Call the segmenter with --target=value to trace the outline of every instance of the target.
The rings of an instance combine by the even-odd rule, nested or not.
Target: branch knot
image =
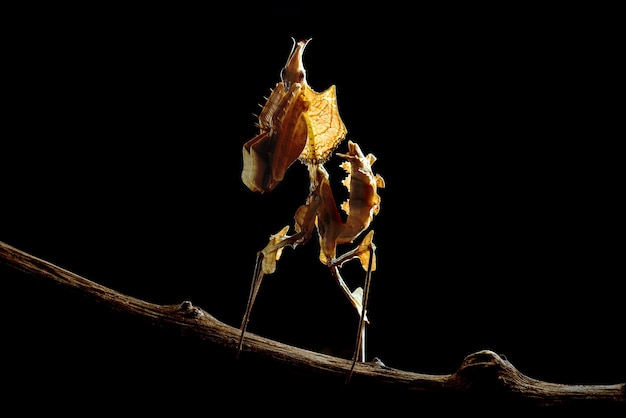
[[[199,317],[204,316],[204,314],[202,310],[194,306],[193,305],[191,301],[183,301],[178,307],[178,313],[185,317]]]

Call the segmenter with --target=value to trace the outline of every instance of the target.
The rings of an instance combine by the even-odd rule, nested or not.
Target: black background
[[[331,5],[282,5],[250,8],[236,2],[217,8],[108,8],[20,10],[11,15],[4,114],[0,240],[116,290],[155,303],[170,304],[190,300],[227,324],[238,326],[244,310],[256,254],[281,227],[293,224],[293,215],[307,195],[307,175],[304,166],[294,163],[278,188],[265,196],[252,193],[241,183],[241,145],[257,133],[255,115],[277,79],[295,39],[312,38],[303,57],[310,86],[318,92],[336,84],[339,109],[351,139],[378,157],[373,170],[385,178],[380,212],[373,224],[379,267],[373,277],[368,334],[368,358],[379,357],[390,367],[435,374],[454,372],[467,354],[486,348],[505,355],[523,374],[560,383],[620,383],[626,378],[623,335],[624,230],[622,120],[616,104],[620,102],[616,11],[578,8],[528,9],[425,8],[380,4],[337,10]],[[285,250],[274,275],[265,278],[251,320],[249,331],[305,348],[350,357],[358,318],[318,258],[316,240],[301,248]],[[51,301],[39,285],[21,284],[19,297],[61,309],[62,301]],[[361,284],[364,273],[348,265],[343,271],[351,288]]]

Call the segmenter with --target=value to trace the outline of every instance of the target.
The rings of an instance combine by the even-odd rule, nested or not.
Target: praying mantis
[[[237,355],[241,352],[251,312],[264,276],[276,272],[277,263],[286,247],[295,248],[308,242],[316,231],[320,249],[319,260],[330,269],[331,274],[343,293],[360,316],[351,368],[347,380],[349,380],[358,359],[365,363],[365,327],[369,322],[367,308],[372,274],[376,269],[376,247],[373,241],[374,230],[370,230],[353,249],[338,256],[338,245],[351,244],[367,230],[380,208],[378,189],[386,187],[383,178],[371,170],[376,158],[373,154],[364,154],[358,144],[349,139],[346,152],[334,154],[343,159],[340,165],[347,174],[342,183],[349,193],[349,198],[339,206],[345,213],[345,221],[340,213],[331,188],[329,172],[323,167],[346,137],[347,131],[338,111],[335,85],[319,93],[308,85],[303,60],[303,53],[311,39],[297,41],[293,39],[293,46],[280,75],[281,80],[276,84],[258,116],[259,133],[242,146],[243,167],[241,177],[243,182],[251,191],[262,193],[271,192],[283,179],[288,169],[297,159],[309,169],[309,193],[305,202],[296,210],[292,234],[288,225],[270,236],[269,242],[257,255],[247,306],[242,320]],[[345,262],[359,260],[365,273],[364,285],[352,291],[342,278],[340,271]]]

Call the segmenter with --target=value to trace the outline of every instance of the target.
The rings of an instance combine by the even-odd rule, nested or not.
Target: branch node
[[[178,311],[182,316],[187,317],[200,317],[204,316],[204,314],[202,310],[194,306],[193,305],[191,301],[184,301],[178,306]]]
[[[504,356],[501,356],[490,350],[482,350],[466,356],[456,374],[458,381],[466,390],[470,388],[476,389],[480,388],[503,389],[511,382],[515,381],[519,374],[516,368],[508,362]]]
[[[483,350],[476,352],[469,355],[464,359],[460,369],[478,367],[482,368],[495,367],[504,368],[511,367],[507,360],[505,356],[501,356],[494,352],[490,350]]]

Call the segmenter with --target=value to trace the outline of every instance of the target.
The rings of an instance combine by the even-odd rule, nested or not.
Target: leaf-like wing
[[[317,165],[322,164],[328,160],[335,149],[346,138],[347,130],[340,116],[338,109],[335,86],[334,85],[319,94],[307,86],[305,93],[309,106],[306,116],[309,129],[307,142],[298,159],[303,163],[309,165]]]
[[[263,192],[266,190],[267,174],[269,169],[268,154],[269,142],[270,138],[267,132],[263,132],[246,142],[242,148],[242,153],[243,165],[241,177],[244,184],[251,190],[257,192]]]
[[[308,128],[304,114],[310,106],[302,92],[306,87],[295,83],[285,96],[274,118],[275,129],[271,132],[272,139],[269,151],[271,170],[271,178],[267,186],[270,190],[278,183],[282,181],[287,170],[298,158],[304,147],[307,141],[308,132]]]

